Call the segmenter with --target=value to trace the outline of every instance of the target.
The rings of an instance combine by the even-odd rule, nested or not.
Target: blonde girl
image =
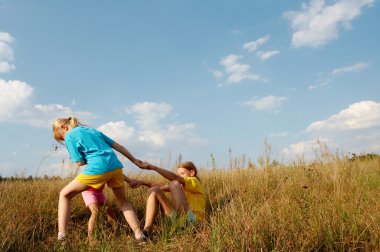
[[[142,185],[149,187],[146,209],[145,225],[143,231],[145,236],[149,237],[153,230],[153,222],[158,213],[159,205],[166,216],[173,216],[174,214],[187,215],[187,219],[192,222],[195,222],[203,219],[205,214],[206,200],[203,186],[197,176],[197,167],[191,162],[185,162],[178,165],[176,174],[143,161],[139,167],[142,169],[151,170],[155,171],[165,178],[169,180],[169,184],[163,184],[125,178],[132,188],[136,188]],[[170,192],[171,200],[171,204],[164,192]]]
[[[141,165],[141,161],[137,159],[124,147],[97,130],[89,127],[83,126],[76,117],[69,117],[67,118],[59,118],[55,120],[52,126],[53,134],[54,138],[61,143],[64,141],[71,158],[71,161],[79,166],[86,165],[82,173],[62,189],[59,196],[58,213],[58,239],[61,240],[66,236],[67,227],[71,213],[71,199],[77,194],[90,188],[100,189],[106,184],[112,189],[118,205],[131,229],[133,230],[135,239],[140,240],[146,239],[142,231],[135,211],[126,199],[124,184],[124,176],[122,170],[123,166],[112,149],[121,153],[137,166]]]

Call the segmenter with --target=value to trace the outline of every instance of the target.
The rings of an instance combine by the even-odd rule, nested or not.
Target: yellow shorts
[[[87,175],[82,173],[78,175],[75,179],[82,184],[93,188],[98,189],[102,188],[106,183],[108,187],[115,188],[124,186],[124,176],[121,168],[102,174],[96,175]]]

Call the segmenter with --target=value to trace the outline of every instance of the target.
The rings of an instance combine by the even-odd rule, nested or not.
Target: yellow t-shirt
[[[204,218],[206,206],[206,199],[204,191],[204,189],[198,178],[194,177],[185,177],[184,180],[185,180],[184,191],[189,204],[190,209],[192,210],[196,217],[196,218],[200,220]]]

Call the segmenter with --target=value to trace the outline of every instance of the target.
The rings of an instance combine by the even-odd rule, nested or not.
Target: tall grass
[[[141,250],[152,251],[336,251],[380,251],[380,161],[376,159],[352,161],[332,156],[328,160],[309,164],[302,161],[287,165],[277,163],[273,165],[266,162],[265,166],[258,168],[250,165],[248,169],[237,162],[232,162],[232,166],[227,169],[201,170],[200,175],[208,196],[207,219],[195,226],[186,225],[182,222],[172,222],[164,218],[159,218],[152,240],[143,246],[134,243],[132,233],[123,219],[121,213],[117,212],[119,225],[115,228],[100,220],[97,228],[98,245],[90,248],[86,242],[86,232],[89,213],[85,207],[80,196],[74,198],[72,206],[72,218],[69,229],[69,238],[64,247],[56,241],[57,225],[57,205],[59,191],[69,180],[4,181],[0,183],[0,251],[52,251],[56,250],[79,251],[137,251]],[[144,217],[146,194],[147,188],[132,189],[126,188],[128,199],[136,209],[140,219]],[[145,178],[149,180],[157,178],[147,174]],[[107,195],[112,199],[109,189]]]

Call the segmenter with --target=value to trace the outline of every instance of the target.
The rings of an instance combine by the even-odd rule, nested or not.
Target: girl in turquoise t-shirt
[[[126,199],[124,184],[124,176],[122,172],[123,167],[113,151],[113,149],[127,157],[130,161],[136,165],[141,165],[141,161],[133,156],[126,148],[109,138],[99,131],[91,128],[82,126],[76,117],[70,117],[68,118],[59,118],[55,120],[52,126],[54,138],[59,142],[64,141],[71,157],[71,161],[79,166],[87,165],[83,172],[61,190],[59,197],[58,212],[58,239],[61,240],[66,236],[66,231],[71,212],[71,199],[77,194],[90,188],[100,189],[106,184],[113,190],[117,203],[127,222],[132,229],[137,240],[145,240],[146,238],[142,231],[135,211]]]

